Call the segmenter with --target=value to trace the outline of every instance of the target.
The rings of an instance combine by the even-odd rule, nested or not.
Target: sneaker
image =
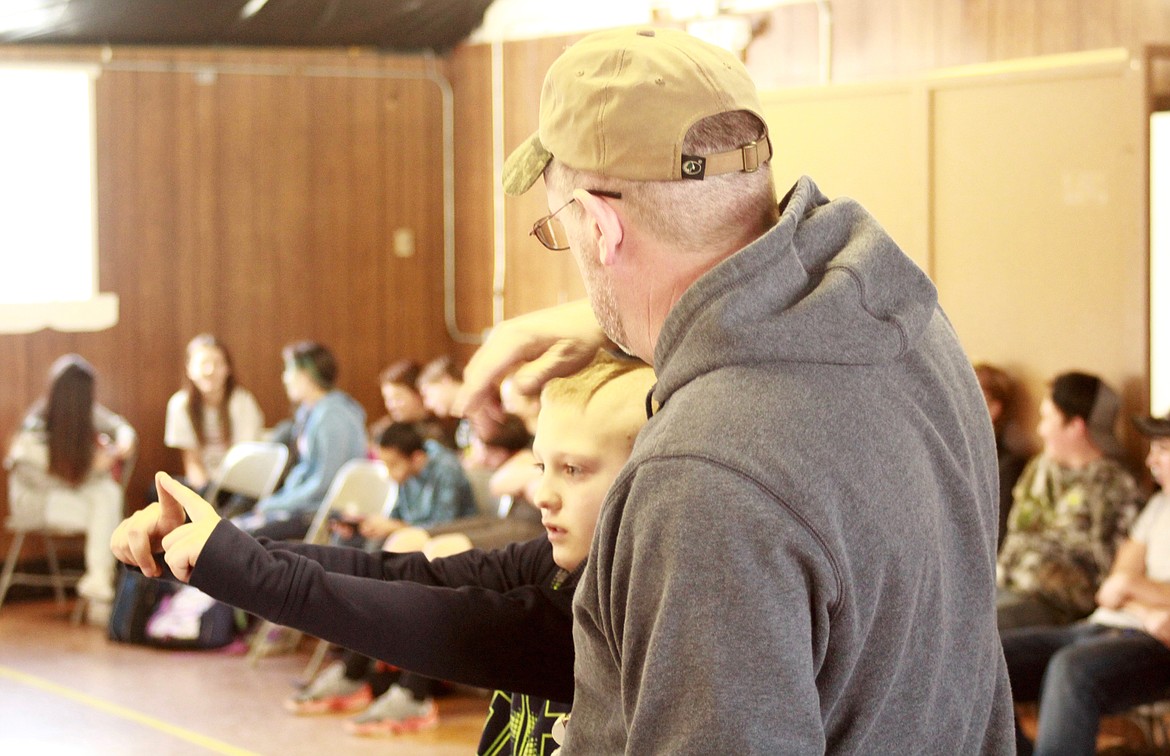
[[[438,726],[438,713],[433,698],[428,697],[422,701],[417,701],[409,691],[399,685],[392,685],[388,691],[374,701],[362,714],[346,723],[346,730],[351,734],[364,737],[395,735],[419,732],[432,729]]]
[[[329,665],[300,693],[284,702],[284,709],[298,715],[307,715],[333,713],[349,713],[360,711],[370,705],[373,698],[370,687],[365,681],[345,679],[345,665],[338,661]]]

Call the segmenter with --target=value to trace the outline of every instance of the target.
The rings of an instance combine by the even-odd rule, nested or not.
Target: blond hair
[[[550,380],[541,391],[541,406],[562,405],[577,408],[584,414],[595,403],[599,406],[595,416],[606,425],[602,428],[587,428],[590,433],[618,433],[631,443],[646,420],[645,399],[654,382],[654,371],[643,362],[630,358],[618,359],[602,349],[588,366],[569,376]]]
[[[627,358],[620,359],[601,349],[591,363],[577,372],[568,376],[550,379],[541,391],[541,402],[551,401],[560,402],[584,408],[589,402],[604,386],[620,377],[639,370],[650,370],[649,366],[637,359]]]
[[[778,213],[769,160],[752,173],[740,172],[711,176],[703,180],[635,181],[602,176],[573,169],[554,158],[545,170],[545,184],[566,194],[576,188],[609,190],[622,193],[621,205],[628,218],[659,240],[682,252],[718,251],[731,239],[758,236],[776,223]],[[764,129],[758,118],[747,111],[734,111],[704,118],[692,127],[684,140],[683,149],[688,154],[708,155],[737,148],[761,138]],[[565,212],[582,212],[575,204]]]

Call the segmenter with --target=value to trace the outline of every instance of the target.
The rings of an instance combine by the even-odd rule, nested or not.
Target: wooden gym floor
[[[69,625],[70,604],[62,607],[50,600],[7,601],[0,609],[0,754],[70,754],[124,756],[177,756],[210,754],[323,754],[339,751],[348,754],[399,754],[403,756],[462,756],[473,753],[487,710],[488,694],[467,690],[439,699],[440,725],[436,730],[413,735],[376,739],[357,738],[343,732],[344,714],[297,718],[283,711],[280,703],[294,691],[293,684],[305,666],[311,645],[303,643],[301,652],[262,659],[253,668],[240,656],[217,651],[195,652],[164,651],[109,642],[102,628]]]
[[[303,642],[298,653],[264,658],[253,668],[243,657],[219,651],[199,652],[166,651],[109,642],[103,629],[69,624],[70,603],[59,607],[51,598],[6,602],[0,609],[0,755],[194,756],[208,754],[296,756],[340,751],[346,754],[395,754],[401,756],[464,756],[474,752],[487,709],[488,693],[467,689],[439,699],[440,725],[435,731],[391,738],[367,739],[347,735],[341,726],[346,716],[294,717],[280,707],[303,669],[314,642]],[[1134,722],[1124,718],[1106,718],[1098,743],[1101,754],[1167,754],[1165,749],[1150,748]],[[1034,733],[1034,706],[1022,708],[1025,731]]]

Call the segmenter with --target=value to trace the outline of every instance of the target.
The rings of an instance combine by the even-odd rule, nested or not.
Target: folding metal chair
[[[397,489],[384,465],[377,460],[357,459],[345,463],[337,473],[304,539],[306,543],[327,544],[329,535],[329,516],[334,511],[363,515],[378,514],[388,510],[397,494]],[[247,658],[253,666],[260,658],[280,650],[291,650],[299,644],[301,632],[264,621],[254,636]]]
[[[57,604],[63,607],[66,600],[65,589],[75,587],[83,575],[83,571],[61,568],[57,553],[56,542],[61,539],[72,539],[86,536],[85,528],[67,528],[47,525],[43,520],[29,520],[10,512],[5,525],[13,535],[0,575],[0,607],[12,585],[22,585],[41,587],[52,587]],[[18,571],[19,558],[26,540],[31,535],[40,537],[43,543],[48,570],[47,574]],[[132,456],[120,462],[115,473],[124,494],[136,462],[136,456]],[[86,611],[87,601],[80,596],[70,614],[71,624],[79,625]]]
[[[281,442],[240,442],[229,448],[207,492],[206,499],[214,504],[221,492],[226,491],[260,499],[267,497],[274,491],[288,461],[289,449]]]

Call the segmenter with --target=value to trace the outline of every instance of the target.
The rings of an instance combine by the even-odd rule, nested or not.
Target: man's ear
[[[592,234],[598,248],[599,261],[604,265],[612,265],[616,259],[616,253],[624,238],[624,226],[614,206],[605,198],[594,195],[582,189],[576,189],[573,195],[585,212],[587,221],[587,232]]]

